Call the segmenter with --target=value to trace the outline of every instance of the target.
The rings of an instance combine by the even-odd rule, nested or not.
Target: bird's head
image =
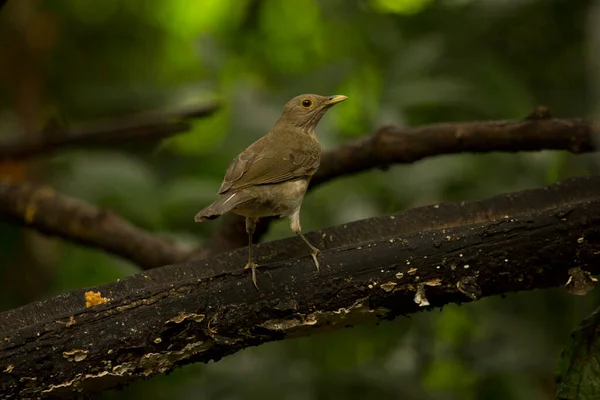
[[[304,94],[293,98],[284,106],[282,115],[280,121],[290,124],[312,131],[315,129],[321,118],[330,107],[347,99],[347,96],[341,95],[323,96],[312,94]]]

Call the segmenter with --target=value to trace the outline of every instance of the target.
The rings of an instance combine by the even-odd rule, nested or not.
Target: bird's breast
[[[298,179],[275,184],[253,186],[242,190],[253,198],[253,201],[245,204],[239,208],[232,211],[243,216],[259,218],[270,216],[288,216],[294,213],[300,208],[309,183],[309,179]]]

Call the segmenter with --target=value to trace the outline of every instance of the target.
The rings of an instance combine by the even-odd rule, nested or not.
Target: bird
[[[250,145],[234,159],[228,168],[218,193],[218,199],[195,215],[195,223],[214,219],[229,212],[245,217],[245,226],[248,237],[248,262],[243,269],[251,269],[253,285],[260,291],[257,283],[256,270],[258,266],[253,259],[253,235],[259,218],[270,217],[288,217],[290,221],[290,228],[307,244],[318,273],[319,265],[317,257],[319,250],[302,234],[300,218],[300,209],[310,181],[320,166],[321,149],[316,133],[316,128],[323,115],[334,105],[346,100],[348,96],[340,95],[324,96],[313,94],[304,94],[292,98],[283,108],[281,116],[268,133]]]

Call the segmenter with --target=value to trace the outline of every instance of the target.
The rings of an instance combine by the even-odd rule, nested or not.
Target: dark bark
[[[593,273],[600,272],[600,177],[583,177],[535,190],[498,196],[481,202],[439,204],[335,227],[307,235],[321,248],[321,273],[317,274],[303,243],[297,237],[258,246],[258,283],[263,292],[255,291],[248,273],[242,270],[246,255],[245,249],[199,261],[167,266],[88,290],[99,293],[109,302],[86,309],[83,289],[0,314],[0,390],[6,399],[43,396],[71,397],[112,387],[143,377],[165,372],[184,364],[219,359],[249,346],[414,313],[428,302],[433,307],[505,293],[564,285],[568,280],[568,270],[576,268]]]
[[[322,164],[310,185],[315,186],[337,177],[352,174],[374,168],[385,168],[391,164],[410,163],[426,158],[440,155],[462,153],[514,152],[548,150],[565,150],[577,154],[593,151],[597,147],[596,136],[600,134],[600,127],[582,119],[527,119],[520,121],[489,121],[434,124],[415,128],[390,126],[381,128],[371,136],[362,138],[344,145],[337,149],[324,153],[322,159]]]
[[[593,151],[598,147],[600,127],[582,119],[550,119],[546,109],[539,107],[527,119],[511,121],[491,121],[433,124],[415,128],[390,126],[381,128],[373,134],[343,145],[338,148],[324,152],[319,170],[312,180],[309,190],[318,185],[339,177],[353,174],[375,168],[386,168],[390,165],[410,163],[437,155],[463,153],[512,152],[546,150],[567,150],[575,154]],[[218,231],[194,254],[193,258],[200,258],[245,246],[247,241],[243,218],[233,215],[225,217]],[[257,240],[268,228],[269,220],[262,220],[255,235]]]

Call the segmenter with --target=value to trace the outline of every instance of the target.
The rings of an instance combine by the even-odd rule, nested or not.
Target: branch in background
[[[565,150],[576,154],[590,152],[596,149],[596,136],[600,134],[600,127],[582,119],[544,119],[538,120],[452,123],[434,124],[416,128],[382,127],[372,136],[359,139],[323,154],[321,165],[311,183],[315,186],[337,177],[348,175],[374,168],[385,168],[392,164],[401,164],[410,163],[434,156],[461,153],[514,152],[548,150]]]
[[[55,193],[50,189],[23,183],[14,183],[0,182],[0,217],[11,222],[34,228],[43,233],[64,238],[76,243],[93,247],[118,255],[133,262],[144,269],[148,269],[182,261],[186,258],[186,252],[167,240],[135,227],[110,211],[99,209],[82,201]]]
[[[600,135],[600,127],[582,119],[551,119],[543,108],[537,108],[527,119],[520,121],[495,121],[435,124],[415,128],[383,127],[370,136],[364,137],[323,153],[320,167],[311,182],[311,188],[338,177],[345,176],[375,168],[385,168],[392,164],[400,164],[411,163],[428,157],[467,152],[477,153],[492,152],[511,152],[545,150],[567,150],[573,153],[581,153],[593,151],[596,147],[596,135]],[[227,216],[212,238],[192,254],[192,258],[196,259],[246,246],[247,240],[243,218],[236,216]],[[270,219],[263,219],[255,234],[255,241],[267,230]]]
[[[481,202],[444,204],[419,208],[390,216],[364,220],[311,234],[328,245],[321,255],[321,273],[317,275],[311,258],[298,237],[259,246],[259,257],[268,256],[270,263],[259,269],[258,282],[264,293],[257,293],[248,274],[242,270],[247,253],[242,250],[199,261],[159,268],[88,290],[78,290],[0,314],[0,387],[5,399],[46,396],[67,398],[84,395],[171,370],[186,363],[216,360],[245,348],[270,341],[315,334],[323,331],[410,314],[422,309],[494,295],[565,285],[573,268],[600,273],[600,176],[570,180],[541,189],[498,196]],[[100,305],[86,308],[86,298],[95,299]]]
[[[217,103],[189,108],[170,113],[140,115],[123,121],[104,122],[91,128],[69,131],[67,127],[55,126],[49,127],[54,133],[40,135],[34,141],[0,144],[0,159],[24,159],[62,150],[67,148],[78,147],[103,146],[163,139],[190,129],[189,119],[206,117],[211,115],[220,107]]]

